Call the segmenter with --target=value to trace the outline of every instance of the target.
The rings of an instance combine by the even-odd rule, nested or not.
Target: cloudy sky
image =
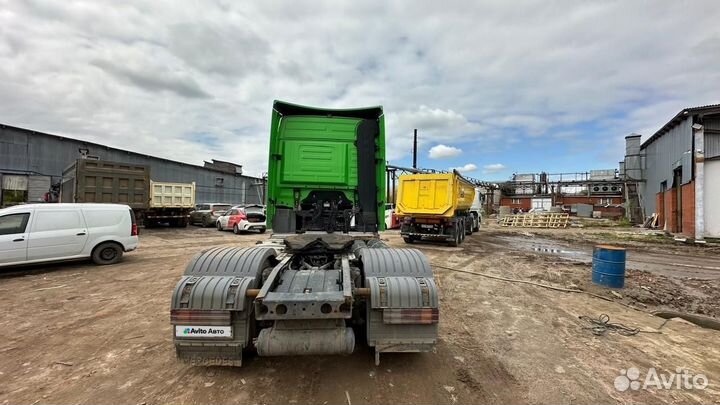
[[[198,164],[210,157],[242,163],[249,174],[265,172],[271,107],[274,99],[326,107],[384,106],[391,164],[410,165],[412,128],[420,129],[419,166],[439,169],[460,168],[476,178],[506,179],[514,172],[563,172],[613,168],[622,157],[624,136],[634,131],[649,136],[682,108],[720,102],[720,8],[716,1],[618,1],[596,2],[529,1],[466,2],[302,1],[275,2],[201,1],[22,1],[0,0],[0,122]]]

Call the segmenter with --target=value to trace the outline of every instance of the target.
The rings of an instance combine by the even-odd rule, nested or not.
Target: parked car
[[[395,229],[400,227],[400,224],[395,214],[395,204],[390,203],[386,203],[385,208],[385,225],[386,229]]]
[[[195,210],[190,215],[190,224],[198,224],[204,227],[214,226],[219,217],[228,210],[232,208],[232,204],[220,203],[208,203],[204,204],[197,204]]]
[[[245,205],[233,207],[217,219],[216,226],[218,230],[231,230],[236,234],[247,231],[255,230],[263,234],[266,230],[266,218],[263,206],[259,205]]]
[[[120,260],[124,252],[135,250],[138,246],[138,230],[132,209],[128,205],[110,204],[30,204],[15,206],[0,210],[0,267],[23,264],[91,258],[98,265],[113,264]]]

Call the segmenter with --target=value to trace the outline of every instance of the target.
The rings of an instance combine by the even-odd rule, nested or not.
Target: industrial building
[[[227,162],[215,160],[205,163],[204,167],[156,157],[71,138],[0,124],[0,205],[5,206],[21,203],[51,201],[57,201],[63,170],[78,159],[95,159],[149,166],[151,180],[162,182],[196,183],[196,203],[214,202],[236,204],[253,203],[264,203],[264,184],[263,179],[242,175],[242,166]]]
[[[564,211],[583,217],[598,216],[606,218],[616,218],[624,216],[624,185],[616,169],[607,169],[576,173],[564,173],[514,174],[511,181],[500,183],[500,189],[502,193],[499,206],[508,207],[512,210],[527,212],[533,209],[540,209],[548,211],[553,207],[561,207]]]
[[[657,215],[658,227],[670,232],[693,238],[700,242],[706,237],[720,238],[720,104],[683,109],[655,133],[641,144],[641,135],[633,134],[626,137],[626,156],[620,167],[624,166],[623,176],[628,184],[636,183],[639,191],[639,206],[645,216]]]

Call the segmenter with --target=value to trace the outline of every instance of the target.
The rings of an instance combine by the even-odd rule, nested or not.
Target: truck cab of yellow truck
[[[470,235],[475,229],[471,208],[475,199],[475,189],[473,184],[455,171],[451,173],[422,173],[399,176],[399,183],[396,214],[401,224],[401,235],[406,243],[413,243],[422,239],[444,240],[451,246],[457,246],[464,240],[466,235]]]

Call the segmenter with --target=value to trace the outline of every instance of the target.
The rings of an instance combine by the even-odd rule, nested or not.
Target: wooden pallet
[[[566,228],[569,224],[569,214],[565,213],[529,213],[525,214],[505,215],[500,221],[500,226],[513,227],[546,228]]]

